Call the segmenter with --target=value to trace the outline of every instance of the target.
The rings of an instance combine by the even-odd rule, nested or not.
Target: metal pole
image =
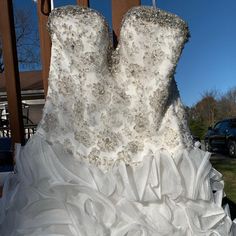
[[[11,131],[12,143],[19,143],[24,144],[25,140],[24,139],[24,130],[22,114],[21,92],[20,85],[20,80],[19,73],[17,56],[16,41],[14,25],[14,20],[13,11],[12,0],[0,0],[0,27],[2,40],[3,52],[4,68],[4,72],[6,80],[6,85],[8,104],[9,115],[10,125]]]
[[[154,8],[157,8],[157,5],[156,0],[152,0],[152,4]]]
[[[40,45],[41,53],[42,73],[43,82],[44,88],[44,93],[46,98],[48,87],[48,80],[50,64],[51,50],[51,42],[49,33],[47,30],[47,26],[48,16],[51,10],[51,5],[50,0],[38,0],[37,3],[38,15],[39,27]]]
[[[141,1],[139,0],[112,0],[112,20],[113,30],[114,46],[116,46],[119,38],[121,23],[123,17],[126,12],[131,8],[135,6],[139,6],[141,3]]]
[[[54,0],[51,0],[51,10],[55,9],[54,8]]]

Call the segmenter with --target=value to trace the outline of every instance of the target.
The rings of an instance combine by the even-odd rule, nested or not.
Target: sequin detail
[[[102,16],[97,12],[88,8],[81,8],[77,6],[68,6],[56,9],[50,14],[48,26],[52,40],[52,65],[50,73],[48,94],[50,98],[46,103],[42,125],[39,130],[42,133],[47,133],[46,137],[49,143],[56,142],[68,146],[67,150],[73,153],[74,157],[95,165],[106,171],[118,161],[123,160],[126,164],[135,165],[140,162],[140,157],[150,150],[154,153],[163,147],[173,153],[178,149],[191,147],[192,143],[187,124],[183,107],[180,101],[176,84],[173,77],[176,65],[189,34],[187,24],[177,16],[152,7],[134,7],[124,16],[120,36],[120,41],[116,50],[111,51],[111,40],[107,24]],[[48,127],[52,119],[50,114],[57,114],[50,133]]]

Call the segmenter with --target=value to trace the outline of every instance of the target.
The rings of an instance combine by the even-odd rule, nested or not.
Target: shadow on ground
[[[0,172],[5,172],[12,171],[13,169],[13,164],[14,166],[13,159],[13,153],[11,149],[11,139],[9,138],[0,138]]]
[[[231,217],[232,220],[236,219],[236,203],[230,200],[229,198],[225,197],[224,196],[222,204],[223,206],[227,204],[229,205]]]

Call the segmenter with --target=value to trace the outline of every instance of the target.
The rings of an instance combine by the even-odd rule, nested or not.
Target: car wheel
[[[228,152],[230,157],[234,157],[235,159],[236,155],[236,142],[234,141],[229,141],[228,148]]]
[[[209,141],[205,141],[205,150],[209,152],[212,152],[212,149],[210,145]]]

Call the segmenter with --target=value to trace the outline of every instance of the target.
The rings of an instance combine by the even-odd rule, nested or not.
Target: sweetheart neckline
[[[160,9],[159,8],[155,8],[148,6],[135,6],[137,7],[133,7],[125,13],[122,20],[120,29],[123,30],[122,29],[129,18],[134,15],[137,20],[141,19],[142,20],[162,26],[166,24],[171,28],[177,28],[181,30],[186,32],[186,41],[189,37],[189,28],[187,22],[177,15]],[[59,17],[63,15],[71,14],[72,16],[78,14],[85,14],[94,13],[105,23],[106,27],[110,28],[108,22],[104,16],[104,15],[99,12],[95,9],[92,8],[82,7],[78,5],[65,5],[67,6],[57,7],[59,8],[54,8],[51,12],[48,19],[48,29],[50,33],[50,35],[52,31],[50,27],[51,22],[54,17]]]

